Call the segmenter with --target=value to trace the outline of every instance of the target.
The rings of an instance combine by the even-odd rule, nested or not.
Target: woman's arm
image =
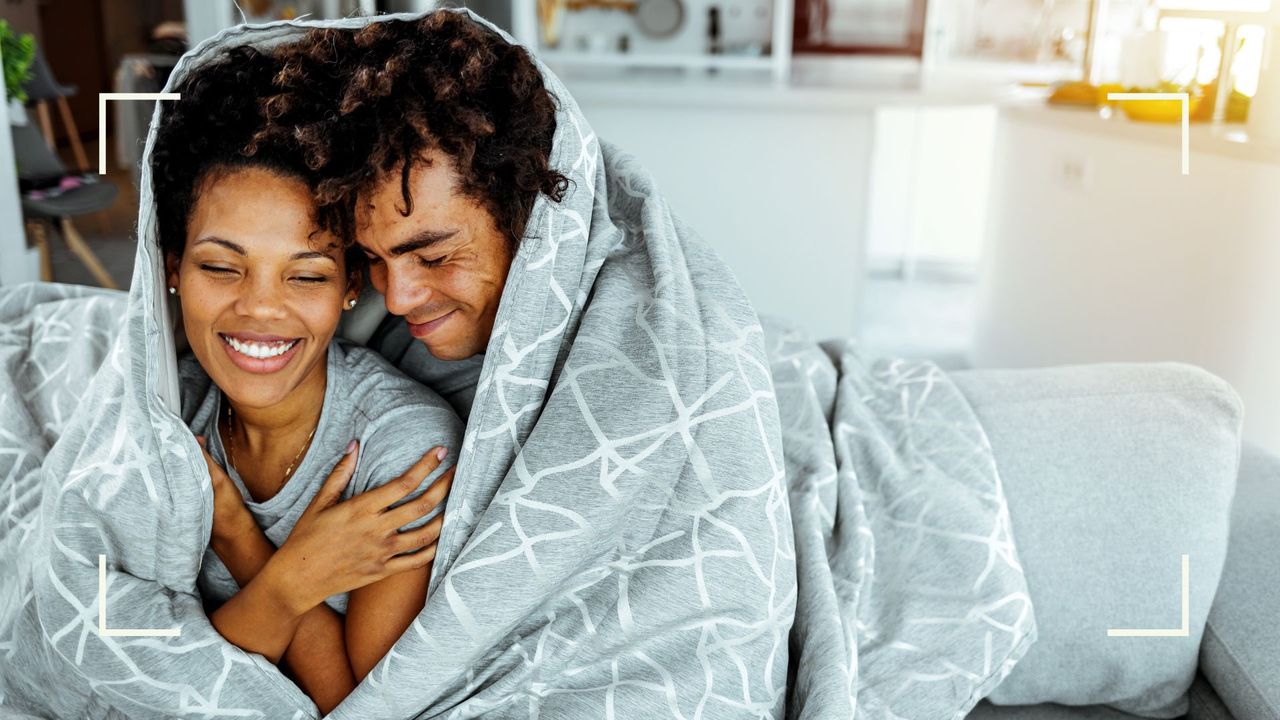
[[[278,663],[292,639],[302,618],[310,608],[294,605],[287,590],[287,580],[269,563],[258,575],[212,614],[210,620],[215,629],[228,641],[247,651],[261,654],[273,663]]]
[[[433,545],[418,553],[430,553],[432,559],[420,568],[404,572],[352,591],[349,596],[345,629],[346,647],[356,682],[361,681],[386,654],[422,609],[425,603],[435,549]],[[443,513],[430,522],[424,529],[434,525],[434,533],[438,535],[443,518]],[[447,486],[449,478],[443,477],[432,486],[432,490],[439,490],[442,485]]]
[[[426,515],[447,496],[454,469],[442,474],[427,493],[395,507],[390,507],[415,490],[440,464],[446,451],[434,447],[410,469],[387,484],[343,502],[338,501],[354,471],[357,454],[354,441],[296,524],[283,546],[273,552],[224,471],[204,452],[215,491],[215,527],[221,515],[226,533],[215,530],[214,551],[231,560],[228,570],[248,579],[240,591],[209,617],[226,640],[248,651],[257,652],[278,663],[294,641],[300,642],[295,665],[306,666],[307,684],[323,686],[325,698],[344,688],[325,686],[337,666],[350,674],[351,660],[336,661],[338,642],[345,646],[342,626],[324,614],[323,600],[333,594],[355,590],[407,572],[419,572],[433,561],[442,518],[403,534],[396,530]],[[314,658],[305,649],[318,643],[327,657]],[[256,533],[234,530],[247,516]],[[302,619],[319,608],[315,621],[303,629]],[[383,654],[412,618],[411,614],[383,649]],[[312,695],[319,706],[323,699]],[[387,607],[374,602],[370,607]]]
[[[325,715],[338,705],[357,685],[347,656],[343,617],[322,602],[303,615],[279,663]],[[221,518],[216,511],[211,545],[239,586],[247,587],[275,553],[276,548],[257,525],[251,514],[240,501],[237,508],[231,502]],[[237,490],[230,486],[236,500],[241,499]],[[215,488],[215,507],[218,503],[217,495],[219,490]]]

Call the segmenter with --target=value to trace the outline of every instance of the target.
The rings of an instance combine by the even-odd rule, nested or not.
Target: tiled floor
[[[975,282],[971,279],[931,279],[918,277],[910,281],[895,277],[873,276],[865,281],[860,339],[863,345],[875,353],[933,360],[946,369],[969,368],[975,308]]]

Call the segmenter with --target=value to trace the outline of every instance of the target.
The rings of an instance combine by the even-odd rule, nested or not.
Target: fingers
[[[385,515],[388,524],[393,528],[398,528],[407,525],[432,512],[449,494],[457,465],[451,467],[439,476],[423,494],[396,507],[386,510]]]
[[[392,545],[393,553],[397,554],[414,551],[434,544],[438,541],[445,514],[441,513],[423,526],[397,535],[394,539]]]
[[[447,454],[447,450],[442,446],[437,446],[426,453],[404,473],[394,480],[359,496],[359,501],[380,509],[386,508],[418,488],[422,481],[437,469]]]
[[[333,505],[338,500],[354,474],[359,453],[357,440],[352,440],[348,446],[344,455],[334,468],[308,507],[309,512],[312,508],[321,509]]]
[[[415,553],[393,557],[385,565],[386,573],[384,577],[411,570],[415,570],[430,566],[436,557],[437,545],[433,544]]]

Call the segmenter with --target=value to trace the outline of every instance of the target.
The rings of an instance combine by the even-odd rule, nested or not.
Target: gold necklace
[[[286,484],[301,457],[310,444],[318,427],[318,418],[317,423],[313,427],[306,440],[295,456],[286,470],[283,477],[275,489],[276,494]],[[231,404],[227,401],[226,406],[227,438],[228,442],[227,446],[229,463],[232,469],[238,473],[234,457],[235,452],[234,435]]]

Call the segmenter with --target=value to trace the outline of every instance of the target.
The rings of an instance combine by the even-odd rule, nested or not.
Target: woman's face
[[[169,260],[169,284],[178,290],[185,332],[196,357],[214,382],[238,405],[265,409],[283,401],[297,386],[323,372],[326,352],[345,304],[356,296],[357,288],[349,286],[341,245],[332,234],[318,230],[312,196],[305,183],[261,168],[240,168],[216,173],[203,182],[189,217],[183,258]]]

